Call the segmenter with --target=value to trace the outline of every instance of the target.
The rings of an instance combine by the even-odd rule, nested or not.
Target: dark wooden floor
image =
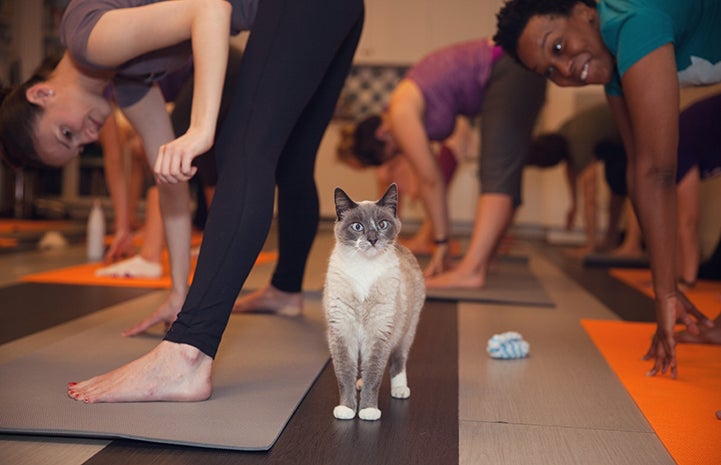
[[[406,401],[390,400],[387,378],[381,392],[381,409],[385,413],[381,422],[337,421],[332,416],[332,409],[338,397],[334,373],[330,364],[326,366],[272,449],[267,452],[238,452],[164,445],[125,440],[114,440],[85,463],[91,465],[136,464],[205,464],[384,464],[457,464],[459,455],[458,410],[458,346],[457,311],[455,303],[429,301],[424,311],[408,367],[412,397]],[[27,307],[45,308],[61,297],[65,305],[58,306],[51,322],[47,319],[44,312],[28,312],[22,325],[12,323],[13,317],[0,310],[0,339],[5,342],[110,305],[122,300],[136,297],[146,291],[137,289],[117,288],[111,291],[82,287],[73,288],[39,284],[35,285],[21,284],[0,289],[0,302],[10,299],[36,299]],[[625,319],[649,322],[653,317],[653,306],[650,299],[609,277],[605,270],[584,268],[579,263],[564,257],[560,250],[543,246],[544,254],[561,269]],[[68,305],[70,299],[78,305]]]

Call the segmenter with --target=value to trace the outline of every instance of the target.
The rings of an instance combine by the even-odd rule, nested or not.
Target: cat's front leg
[[[361,372],[362,376],[362,387],[360,395],[360,402],[358,416],[364,420],[378,420],[381,416],[381,412],[378,408],[378,396],[381,383],[390,352],[384,340],[378,340],[370,347],[366,348],[362,352]]]
[[[352,419],[356,416],[357,400],[356,382],[358,374],[358,367],[357,356],[351,354],[358,354],[357,344],[339,334],[331,329],[329,336],[329,346],[338,385],[340,401],[333,411],[334,417],[338,419]]]

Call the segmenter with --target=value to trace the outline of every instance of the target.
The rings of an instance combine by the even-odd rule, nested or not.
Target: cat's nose
[[[377,239],[373,238],[374,239],[369,239],[369,242],[373,247],[377,241]]]

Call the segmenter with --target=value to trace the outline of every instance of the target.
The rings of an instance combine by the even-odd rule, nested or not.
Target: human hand
[[[198,131],[189,130],[185,134],[168,143],[161,146],[154,167],[155,177],[159,183],[167,183],[172,184],[187,181],[194,176],[197,171],[197,167],[192,166],[193,159],[207,151],[212,146],[212,139],[203,135]]]
[[[449,268],[450,256],[448,244],[437,244],[432,255],[429,263],[424,271],[424,277],[428,278],[444,272]]]
[[[182,307],[185,298],[179,293],[171,292],[162,304],[156,310],[141,321],[126,329],[122,333],[123,336],[129,337],[141,334],[151,327],[157,324],[162,323],[165,331],[167,331],[175,320]]]
[[[708,318],[686,297],[684,293],[677,290],[675,293],[656,299],[657,328],[652,340],[651,346],[643,358],[644,360],[655,359],[653,368],[647,374],[651,376],[656,375],[659,371],[663,374],[670,370],[671,377],[675,379],[677,375],[677,369],[675,348],[676,342],[674,338],[674,327],[677,322],[686,325],[688,331],[695,335],[699,334],[698,324],[703,324],[711,328],[715,324]]]
[[[103,259],[104,264],[109,264],[121,259],[129,257],[135,254],[132,234],[128,231],[117,231],[111,244]]]

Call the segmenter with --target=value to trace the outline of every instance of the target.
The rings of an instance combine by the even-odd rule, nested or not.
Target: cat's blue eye
[[[380,230],[387,230],[390,225],[389,221],[385,220],[381,220],[378,225]]]
[[[350,224],[351,229],[356,232],[360,232],[364,230],[364,228],[362,224],[357,222]]]

